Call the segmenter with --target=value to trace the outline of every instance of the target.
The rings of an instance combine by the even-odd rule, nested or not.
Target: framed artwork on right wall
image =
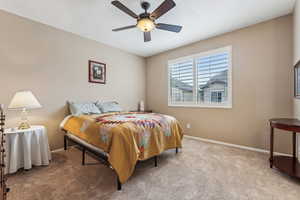
[[[294,93],[295,98],[299,98],[300,100],[300,59],[296,64],[294,68]]]

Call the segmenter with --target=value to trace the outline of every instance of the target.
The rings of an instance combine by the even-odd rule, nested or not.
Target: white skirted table
[[[43,126],[31,126],[31,128],[23,130],[11,129],[5,129],[6,137],[6,166],[5,173],[15,173],[18,169],[23,168],[27,170],[32,168],[34,166],[49,165],[49,161],[51,160],[51,154],[48,141],[47,132],[46,128]]]

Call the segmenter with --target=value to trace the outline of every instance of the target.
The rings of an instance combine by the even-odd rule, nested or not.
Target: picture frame
[[[104,63],[99,62],[91,60],[89,60],[89,82],[92,83],[106,84],[106,64]]]
[[[300,99],[300,60],[299,60],[294,67],[294,97]]]

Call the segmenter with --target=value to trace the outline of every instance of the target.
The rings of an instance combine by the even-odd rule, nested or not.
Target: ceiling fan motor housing
[[[139,15],[139,19],[137,20],[145,18],[150,18],[150,14],[148,13],[142,13]]]
[[[145,1],[144,0],[141,4],[141,6],[145,11],[146,12],[150,7],[150,3]]]

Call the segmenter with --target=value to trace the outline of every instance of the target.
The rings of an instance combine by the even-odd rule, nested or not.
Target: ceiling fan
[[[145,1],[141,2],[141,7],[146,11],[138,15],[136,14],[124,5],[123,5],[120,1],[116,0],[111,2],[112,4],[130,16],[136,19],[138,24],[114,29],[111,31],[120,31],[137,27],[142,31],[144,32],[144,42],[148,42],[151,41],[151,31],[155,28],[167,31],[175,32],[177,33],[181,31],[182,27],[182,26],[168,24],[160,23],[155,23],[155,19],[156,20],[163,15],[176,6],[175,2],[172,0],[166,0],[157,8],[151,13],[147,12],[150,7],[150,3]]]

